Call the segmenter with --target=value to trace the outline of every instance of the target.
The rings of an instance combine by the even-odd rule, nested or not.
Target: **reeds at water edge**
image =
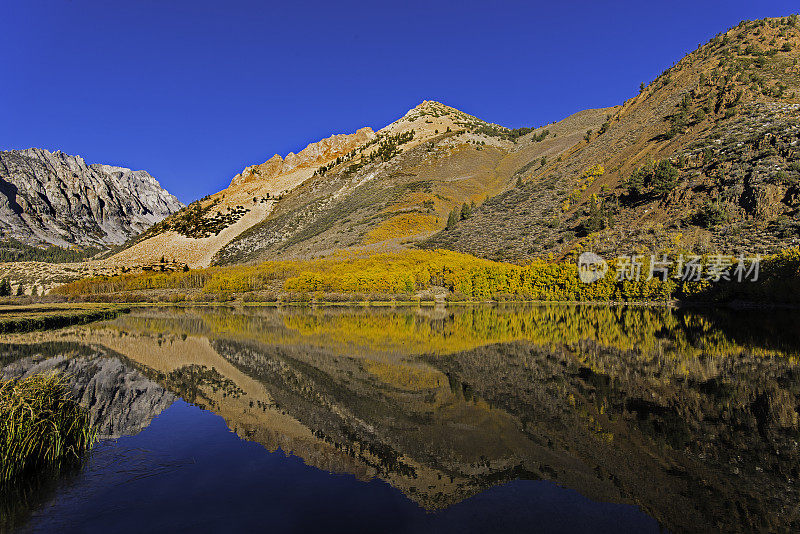
[[[78,459],[96,440],[96,430],[92,427],[89,415],[79,404],[70,398],[64,377],[57,373],[42,373],[19,379],[0,380],[0,486],[10,483],[28,471],[44,467],[57,467],[69,461]]]

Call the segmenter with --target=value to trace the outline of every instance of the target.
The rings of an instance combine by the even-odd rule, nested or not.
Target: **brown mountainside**
[[[346,248],[399,249],[428,237],[445,227],[450,210],[476,204],[511,187],[523,172],[543,157],[554,157],[575,144],[586,128],[598,128],[613,110],[588,110],[546,128],[513,130],[487,122],[437,102],[425,101],[377,133],[365,127],[353,134],[331,136],[283,159],[278,154],[263,164],[248,167],[224,190],[194,203],[148,230],[106,261],[115,266],[131,266],[158,263],[162,258],[198,268],[213,263],[236,263],[278,258],[315,256]]]
[[[285,196],[268,219],[249,230],[222,249],[216,259],[221,263],[235,263],[287,257],[309,257],[347,248],[393,250],[409,246],[445,227],[450,211],[465,204],[476,204],[511,187],[528,165],[540,163],[542,157],[554,157],[574,144],[586,128],[599,127],[610,110],[593,110],[580,113],[557,124],[515,138],[512,130],[489,124],[439,103],[425,102],[379,133],[396,142],[380,141],[377,149],[367,148],[359,155],[313,177]]]
[[[559,159],[526,173],[523,184],[484,203],[470,218],[428,240],[425,246],[450,248],[490,258],[519,261],[552,253],[558,256],[584,246],[610,255],[672,247],[701,251],[770,252],[800,242],[800,157],[798,153],[800,106],[800,29],[795,17],[741,23],[690,53],[622,106],[601,128],[584,132],[585,138]]]

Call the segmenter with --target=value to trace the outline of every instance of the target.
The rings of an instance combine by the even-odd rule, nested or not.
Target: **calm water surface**
[[[89,409],[103,439],[80,466],[29,481],[0,496],[0,530],[57,532],[246,531],[295,532],[537,532],[790,531],[799,528],[798,496],[800,383],[800,316],[795,312],[721,312],[628,308],[550,306],[518,308],[408,309],[292,309],[248,308],[140,309],[113,321],[0,339],[0,366],[5,377],[58,368],[70,376],[72,391]]]

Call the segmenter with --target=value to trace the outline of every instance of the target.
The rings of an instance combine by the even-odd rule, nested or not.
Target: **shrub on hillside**
[[[717,225],[727,222],[728,218],[728,214],[722,203],[718,201],[714,201],[712,202],[708,202],[692,217],[691,222],[696,225],[706,228],[710,228]]]

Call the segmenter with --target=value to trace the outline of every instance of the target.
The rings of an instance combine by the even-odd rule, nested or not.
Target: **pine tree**
[[[653,193],[657,196],[664,196],[673,190],[677,186],[679,171],[666,159],[659,162],[654,168],[652,179],[652,183]]]
[[[459,219],[460,213],[457,207],[450,212],[448,219],[446,228],[449,230],[455,227]]]
[[[638,198],[642,193],[644,189],[645,185],[645,174],[642,169],[636,169],[631,175],[628,179],[626,183],[629,195],[634,198]]]
[[[4,279],[0,280],[0,296],[7,296],[11,295],[11,287],[10,283],[8,279]]]
[[[471,216],[472,212],[470,205],[465,202],[462,206],[461,210],[460,215],[461,220],[467,219]]]

